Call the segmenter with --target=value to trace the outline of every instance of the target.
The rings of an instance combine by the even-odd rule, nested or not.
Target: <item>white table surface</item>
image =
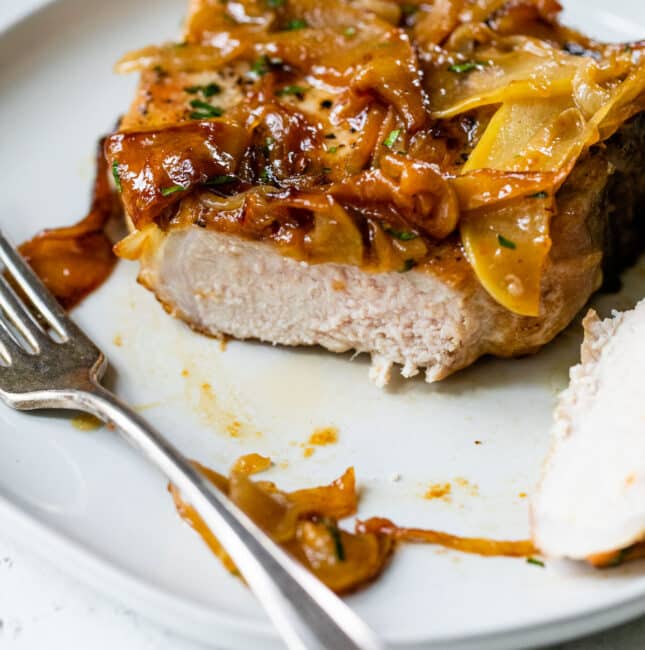
[[[144,619],[125,607],[77,583],[10,542],[0,531],[0,648],[10,650],[68,650],[72,648],[89,648],[99,650],[203,650],[203,646],[181,639]],[[598,635],[549,649],[554,650],[642,650],[645,646],[645,618]],[[43,0],[0,0],[0,30],[37,5],[43,4]]]

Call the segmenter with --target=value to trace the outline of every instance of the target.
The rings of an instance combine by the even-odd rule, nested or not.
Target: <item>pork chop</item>
[[[439,380],[484,355],[514,356],[533,352],[563,330],[602,282],[604,273],[625,265],[640,250],[645,184],[639,173],[644,161],[645,68],[639,43],[628,47],[598,44],[557,24],[558,3],[449,0],[410,5],[384,0],[272,3],[192,1],[184,43],[146,49],[125,58],[119,68],[143,70],[141,86],[119,132],[109,138],[105,149],[133,231],[117,248],[118,255],[141,261],[141,280],[172,313],[207,335],[257,339],[283,345],[319,345],[336,352],[352,350],[373,355],[372,380],[384,386],[395,363],[407,378],[423,370],[428,381]]]

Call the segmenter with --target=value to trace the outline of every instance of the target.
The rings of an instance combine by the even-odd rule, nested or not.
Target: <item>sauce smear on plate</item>
[[[256,524],[330,588],[338,593],[347,593],[365,585],[380,575],[396,547],[397,541],[418,542],[439,545],[459,551],[487,556],[529,557],[537,552],[531,541],[504,541],[460,537],[436,531],[399,527],[384,518],[373,518],[363,522],[357,522],[354,533],[338,527],[338,520],[356,513],[359,495],[356,489],[354,470],[350,468],[339,478],[329,485],[283,493],[273,482],[250,480],[246,466],[249,458],[258,456],[249,454],[236,462],[228,478],[196,463],[196,467],[219,489],[226,493]],[[184,501],[178,489],[170,484],[169,488],[179,514],[202,538],[229,571],[239,574],[231,558],[191,505]],[[258,470],[252,462],[252,471]]]
[[[65,309],[69,309],[73,307],[105,281],[113,269],[116,259],[112,251],[112,243],[104,231],[112,218],[123,212],[109,182],[107,162],[103,154],[103,140],[98,147],[96,158],[96,174],[90,211],[85,218],[74,226],[44,230],[19,247],[19,251]]]

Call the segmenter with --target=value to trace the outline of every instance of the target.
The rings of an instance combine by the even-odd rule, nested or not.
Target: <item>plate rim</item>
[[[21,12],[10,18],[5,22],[0,25],[0,39],[4,38],[7,33],[11,31],[22,23],[28,22],[35,14],[39,13],[49,5],[52,5],[59,0],[35,0],[34,4],[25,12]]]

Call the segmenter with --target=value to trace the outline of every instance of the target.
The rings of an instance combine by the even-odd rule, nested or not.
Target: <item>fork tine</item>
[[[22,336],[34,351],[38,352],[44,340],[44,334],[27,308],[22,304],[5,278],[0,274],[0,306],[4,312],[4,314],[15,328],[19,331]]]
[[[10,244],[0,230],[0,259],[4,264],[7,270],[16,282],[25,293],[34,306],[64,340],[68,338],[68,318],[62,308],[30,267]]]
[[[21,345],[2,318],[0,318],[0,355],[6,359],[10,365],[14,360],[14,356],[21,353]]]

